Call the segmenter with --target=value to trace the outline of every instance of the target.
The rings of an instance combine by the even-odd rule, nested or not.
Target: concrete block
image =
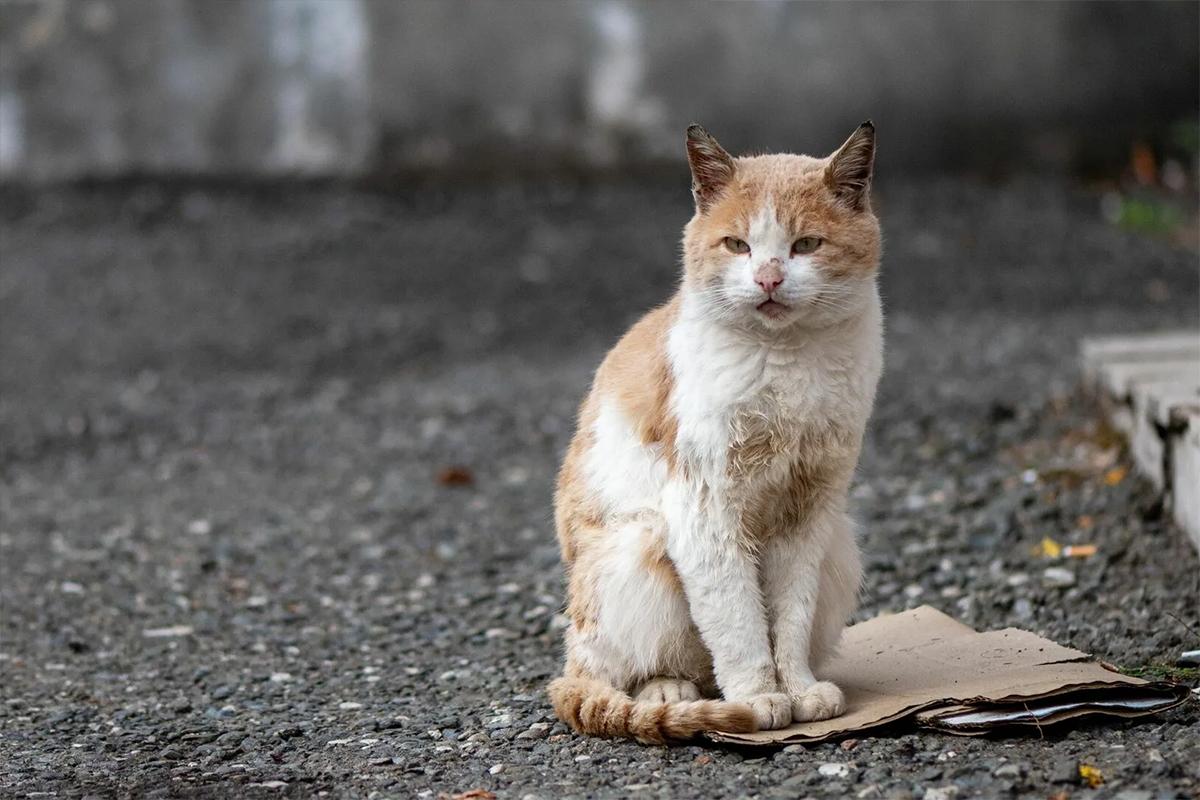
[[[1085,376],[1094,378],[1103,364],[1161,358],[1171,360],[1178,359],[1200,361],[1200,333],[1192,331],[1168,331],[1161,332],[1089,338],[1082,342],[1081,353]]]
[[[1131,413],[1128,417],[1130,448],[1137,468],[1161,491],[1168,490],[1168,438],[1172,429],[1185,425],[1188,414],[1200,412],[1200,380],[1190,382],[1164,381],[1133,382],[1131,389]]]
[[[1179,331],[1090,339],[1081,344],[1082,368],[1086,385],[1097,394],[1112,425],[1128,437],[1136,469],[1166,496],[1176,519],[1200,549],[1200,333]]]
[[[1177,524],[1187,532],[1196,548],[1200,551],[1200,413],[1189,414],[1186,427],[1171,435],[1169,446],[1171,457],[1172,485],[1171,493],[1173,517]]]
[[[1186,359],[1175,358],[1163,359],[1150,356],[1144,361],[1130,361],[1110,362],[1103,365],[1100,370],[1100,384],[1102,389],[1115,399],[1127,402],[1132,401],[1134,386],[1144,383],[1166,383],[1189,384],[1197,380],[1200,375],[1200,355],[1194,358]]]

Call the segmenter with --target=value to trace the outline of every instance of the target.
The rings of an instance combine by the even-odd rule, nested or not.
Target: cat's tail
[[[549,685],[548,692],[557,716],[581,734],[605,737],[629,737],[645,744],[659,744],[690,739],[702,731],[754,732],[757,727],[752,709],[747,705],[728,701],[704,700],[663,703],[638,702],[626,694],[601,681],[583,677],[559,677]]]

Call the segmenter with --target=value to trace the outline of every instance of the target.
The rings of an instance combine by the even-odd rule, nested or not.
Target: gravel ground
[[[562,588],[550,514],[551,481],[592,368],[625,325],[671,290],[678,232],[688,213],[688,191],[680,186],[501,185],[379,193],[318,186],[226,187],[139,184],[4,194],[0,223],[0,633],[0,797],[428,797],[485,788],[504,798],[621,797],[1195,797],[1200,790],[1200,708],[1195,702],[1162,718],[974,740],[911,732],[774,752],[691,746],[660,748],[575,737],[553,720],[542,689],[559,664]],[[889,361],[856,492],[868,568],[861,618],[927,602],[979,628],[1020,625],[1129,668],[1172,662],[1200,625],[1198,556],[1163,515],[1076,389],[1075,350],[1080,335],[1197,323],[1197,255],[1106,226],[1096,197],[1033,179],[993,186],[947,179],[882,185]],[[1030,553],[1042,538],[1099,545],[1094,557],[1057,563]],[[1107,781],[1094,791],[1079,784],[1077,763],[1096,765]]]

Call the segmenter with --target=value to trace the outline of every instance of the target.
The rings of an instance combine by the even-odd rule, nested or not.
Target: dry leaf
[[[461,466],[449,466],[440,470],[437,475],[437,481],[444,486],[464,486],[471,485],[474,479],[473,474],[468,468]]]
[[[1131,148],[1130,165],[1137,181],[1143,185],[1151,186],[1157,184],[1157,162],[1153,151],[1145,142],[1134,142]]]
[[[1091,788],[1097,788],[1104,783],[1104,777],[1100,770],[1094,766],[1088,764],[1080,763],[1078,767],[1078,771],[1081,779]]]
[[[1115,467],[1104,473],[1104,481],[1107,486],[1115,486],[1121,483],[1126,476],[1127,472],[1126,468],[1122,467]]]
[[[1063,549],[1061,545],[1055,540],[1049,537],[1044,537],[1041,541],[1033,550],[1033,554],[1035,557],[1039,556],[1049,558],[1057,558],[1061,556]]]

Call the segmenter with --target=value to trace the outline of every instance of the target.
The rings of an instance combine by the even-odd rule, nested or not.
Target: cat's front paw
[[[760,730],[770,730],[782,728],[791,724],[793,716],[793,707],[791,699],[784,693],[765,693],[742,698],[737,701],[749,705],[753,711],[756,723]]]
[[[809,686],[800,693],[792,697],[792,719],[796,722],[805,722],[823,720],[841,715],[845,710],[845,698],[841,689],[831,682],[821,681]]]

